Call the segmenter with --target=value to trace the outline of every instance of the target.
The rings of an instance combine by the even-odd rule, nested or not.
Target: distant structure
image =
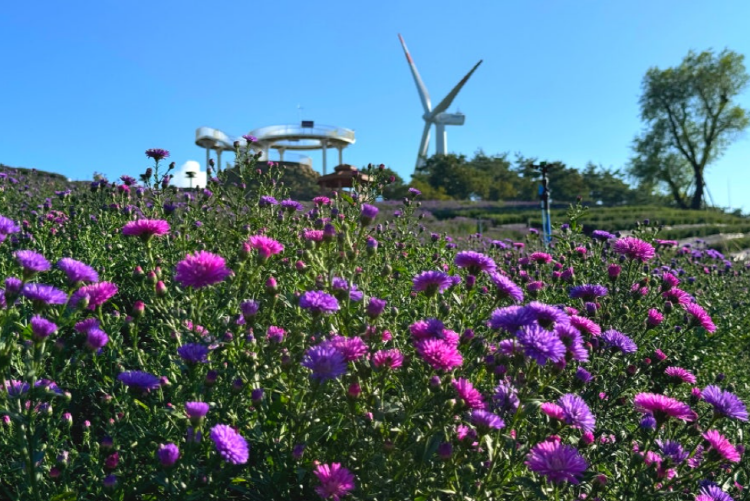
[[[476,64],[436,107],[432,108],[429,94],[417,70],[404,41],[403,37],[399,34],[400,40],[414,79],[424,111],[422,118],[425,122],[422,138],[420,143],[416,167],[423,166],[427,157],[431,128],[434,123],[436,130],[436,154],[447,154],[447,133],[444,126],[450,125],[463,126],[465,119],[465,115],[459,112],[455,113],[445,113],[461,89],[482,62],[482,59]]]
[[[248,135],[255,137],[257,141],[249,143],[242,137],[232,137],[219,130],[208,127],[201,127],[196,130],[195,144],[206,149],[206,166],[209,162],[211,149],[215,151],[217,155],[218,164],[221,165],[221,152],[226,151],[234,151],[234,142],[239,141],[241,150],[248,149],[256,153],[261,152],[260,160],[265,161],[269,160],[269,152],[272,148],[277,151],[279,156],[279,161],[284,161],[285,151],[303,151],[322,150],[323,160],[322,170],[323,175],[327,175],[327,149],[332,148],[338,149],[338,165],[343,164],[343,150],[348,146],[355,143],[355,133],[352,129],[323,125],[317,125],[312,121],[301,121],[300,125],[278,125],[263,127],[250,131]],[[308,156],[297,162],[312,166],[312,161]]]
[[[334,168],[334,172],[330,174],[321,176],[317,180],[318,185],[322,188],[334,190],[337,189],[348,188],[352,188],[354,179],[356,179],[361,183],[369,183],[370,179],[368,175],[362,173],[355,167],[348,164],[341,164]]]

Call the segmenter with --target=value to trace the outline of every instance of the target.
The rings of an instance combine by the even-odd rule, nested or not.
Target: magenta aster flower
[[[312,371],[311,378],[321,383],[330,380],[336,379],[345,374],[347,370],[347,363],[342,352],[331,346],[320,345],[309,348],[305,353],[301,364]]]
[[[138,219],[138,220],[127,222],[122,229],[122,234],[126,236],[137,236],[146,241],[147,241],[154,236],[163,236],[170,232],[170,226],[168,222],[163,220],[147,219]]]
[[[552,256],[549,254],[541,252],[535,252],[529,255],[529,259],[539,264],[546,264],[552,262]]]
[[[708,313],[700,306],[694,303],[689,303],[687,304],[683,304],[683,307],[690,316],[691,324],[701,326],[707,331],[711,333],[715,332],[716,327]]]
[[[57,267],[61,269],[66,275],[70,284],[75,284],[80,282],[84,283],[89,282],[98,282],[99,278],[98,273],[91,267],[79,261],[69,258],[62,258],[57,263]]]
[[[322,291],[307,291],[300,297],[299,306],[303,309],[307,309],[314,315],[321,315],[319,314],[329,315],[339,310],[339,304],[336,298]]]
[[[472,384],[469,380],[463,378],[459,378],[452,381],[452,385],[463,402],[471,409],[475,409],[486,410],[487,406],[484,401],[482,394],[478,390],[474,388]]]
[[[426,271],[413,278],[413,290],[419,292],[423,292],[428,296],[434,296],[435,294],[443,292],[454,284],[450,276],[442,272],[436,271]]]
[[[286,331],[282,328],[274,325],[268,327],[266,334],[266,338],[269,342],[276,343],[281,343],[286,335]]]
[[[664,318],[663,314],[661,314],[658,310],[654,309],[649,309],[646,322],[649,327],[655,327],[659,325],[663,322]]]
[[[696,382],[696,377],[689,371],[683,368],[679,367],[672,366],[665,369],[665,374],[670,377],[680,381],[681,382],[692,384]]]
[[[145,153],[147,157],[151,158],[157,161],[157,162],[161,160],[170,156],[169,151],[163,149],[155,148],[147,149]]]
[[[58,305],[67,303],[68,298],[66,293],[49,285],[33,283],[28,283],[23,286],[21,294],[28,299],[38,304],[51,305]]]
[[[368,350],[367,346],[361,338],[356,336],[352,337],[338,336],[334,336],[333,338],[321,344],[324,346],[329,346],[334,348],[339,351],[347,362],[355,361],[362,357]]]
[[[704,400],[708,403],[713,406],[716,415],[735,419],[742,421],[748,421],[748,413],[745,405],[737,396],[732,393],[727,391],[723,391],[715,385],[709,385],[701,392]]]
[[[165,444],[160,444],[157,450],[156,454],[158,459],[162,466],[166,467],[170,467],[174,465],[177,461],[179,459],[180,453],[178,446],[173,443],[169,443]]]
[[[247,242],[250,247],[257,250],[259,256],[263,259],[268,259],[270,256],[278,254],[284,250],[284,246],[277,241],[264,235],[253,235],[248,238]]]
[[[625,237],[616,241],[613,246],[613,250],[617,253],[625,256],[629,259],[644,262],[648,261],[655,256],[655,250],[652,245],[644,241],[634,237]]]
[[[562,408],[558,404],[549,402],[545,402],[540,405],[540,409],[543,413],[551,418],[563,421],[564,417],[564,413]]]
[[[601,335],[601,327],[593,321],[587,318],[576,315],[570,315],[570,324],[581,332],[583,333],[587,333],[590,335],[595,337]]]
[[[123,372],[118,375],[117,379],[127,386],[133,388],[143,391],[154,390],[160,387],[161,381],[159,377],[149,373],[141,371],[129,371],[127,372]]]
[[[70,302],[70,306],[75,308],[82,299],[88,298],[88,309],[93,310],[98,306],[103,304],[114,296],[118,292],[118,288],[114,283],[108,282],[100,282],[88,285],[79,288],[71,297]]]
[[[225,261],[222,257],[212,253],[204,251],[199,251],[194,254],[188,254],[185,259],[177,264],[174,279],[183,286],[198,289],[221,282],[233,273],[225,265]]]
[[[717,430],[709,430],[702,435],[705,440],[710,444],[710,448],[705,451],[709,453],[713,451],[719,455],[724,460],[732,462],[739,462],[741,458],[741,455],[732,443]]]
[[[380,350],[375,353],[373,357],[373,365],[378,368],[395,369],[403,365],[404,357],[402,353],[397,349],[390,349],[388,350]]]
[[[523,328],[518,331],[517,336],[519,342],[524,348],[525,355],[533,359],[540,365],[545,365],[547,361],[558,362],[564,358],[566,353],[566,347],[556,333],[548,331],[536,325],[532,325]]]
[[[651,393],[640,393],[634,397],[635,410],[644,414],[649,414],[655,417],[659,423],[665,422],[669,417],[686,421],[694,421],[696,418],[696,413],[691,409],[689,405],[673,398],[664,395]]]
[[[249,456],[249,446],[245,438],[231,427],[222,423],[213,427],[210,432],[210,438],[214,443],[217,451],[227,463],[235,464],[245,464]]]
[[[584,430],[593,432],[596,421],[595,417],[584,400],[580,397],[574,394],[566,394],[559,398],[557,402],[562,410],[563,420],[568,424],[576,428],[580,428]]]
[[[441,339],[424,339],[415,344],[416,351],[419,356],[436,370],[449,371],[463,364],[463,359],[456,346],[454,346],[446,341]]]
[[[36,273],[49,270],[52,267],[44,256],[34,251],[28,250],[15,251],[14,255],[18,263],[24,270],[24,275],[31,276]]]
[[[522,302],[524,297],[523,289],[508,278],[496,272],[489,273],[489,276],[496,288],[497,296],[502,299],[508,298],[517,303]]]
[[[445,328],[444,324],[440,320],[433,318],[425,320],[420,320],[409,326],[410,333],[416,341],[427,339],[439,339],[444,340],[453,346],[457,346],[460,341],[460,336],[455,332]]]
[[[342,467],[340,463],[334,463],[330,464],[319,464],[314,471],[322,485],[315,487],[316,492],[322,499],[331,499],[338,501],[343,497],[349,494],[349,492],[355,489],[355,476],[347,469]]]
[[[478,275],[481,271],[489,274],[494,273],[496,269],[496,265],[493,259],[483,254],[472,251],[463,251],[456,254],[454,261],[457,267],[467,269],[468,272],[473,275]]]
[[[569,445],[565,445],[556,440],[548,440],[535,445],[526,457],[525,463],[530,470],[543,476],[549,481],[555,483],[569,482],[577,485],[588,465],[586,461],[575,448]]]
[[[671,289],[662,293],[662,297],[666,300],[683,305],[691,303],[693,299],[690,294],[680,289],[676,288]]]
[[[209,410],[209,404],[204,402],[195,401],[191,402],[186,402],[184,407],[187,414],[189,418],[194,419],[200,419],[206,416],[206,415]]]

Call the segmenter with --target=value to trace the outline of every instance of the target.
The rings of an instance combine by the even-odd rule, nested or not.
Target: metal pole
[[[542,168],[543,204],[545,218],[543,222],[544,226],[544,235],[545,245],[549,245],[552,239],[551,230],[550,209],[549,211],[550,193],[548,179],[548,166],[544,165]]]
[[[210,150],[207,146],[206,151],[206,168],[208,171],[209,166],[210,156]]]
[[[343,153],[343,148],[344,147],[340,146],[338,148],[338,165],[342,165],[343,163],[343,158],[342,151]]]
[[[221,159],[222,150],[221,149],[217,149],[217,166],[218,172],[221,172],[222,168]]]
[[[323,163],[323,175],[327,175],[327,140],[323,140],[322,143]]]

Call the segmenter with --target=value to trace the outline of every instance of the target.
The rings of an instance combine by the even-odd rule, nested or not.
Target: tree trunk
[[[703,199],[704,195],[704,184],[705,186],[704,178],[702,170],[696,170],[694,176],[696,186],[694,194],[693,194],[690,206],[691,209],[698,210],[702,208]]]

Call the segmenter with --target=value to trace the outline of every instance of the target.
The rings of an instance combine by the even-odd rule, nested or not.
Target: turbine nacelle
[[[464,125],[465,119],[465,115],[461,113],[440,113],[431,119],[433,123],[445,125],[455,125],[457,126]]]

